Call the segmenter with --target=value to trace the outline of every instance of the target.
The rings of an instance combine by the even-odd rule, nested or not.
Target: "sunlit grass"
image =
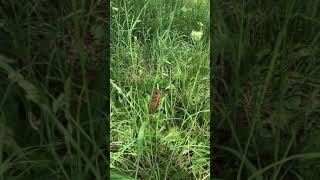
[[[202,6],[201,2],[194,2],[203,8],[201,13],[196,13],[195,9],[185,12],[180,9],[187,4],[180,0],[175,3],[168,1],[145,1],[144,5],[134,1],[124,1],[118,4],[112,3],[114,10],[112,17],[111,78],[111,146],[115,149],[111,154],[111,168],[127,174],[137,178],[174,179],[193,177],[200,179],[209,179],[209,160],[210,156],[209,149],[209,123],[210,119],[209,102],[209,90],[210,86],[209,73],[209,58],[208,31],[208,25],[209,6]],[[149,108],[152,92],[159,88],[162,92],[158,110],[155,114],[149,114]],[[194,37],[190,35],[192,31],[202,32]]]

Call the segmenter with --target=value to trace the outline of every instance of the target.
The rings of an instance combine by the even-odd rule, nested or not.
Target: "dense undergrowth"
[[[204,179],[209,179],[209,161],[210,157],[209,130],[210,113],[209,108],[210,99],[209,60],[209,2],[184,0],[174,1],[163,0],[157,1],[131,1],[112,1],[111,46],[111,132],[111,167],[114,172],[122,172],[139,179],[185,179],[189,178]],[[152,93],[156,88],[162,91],[158,112],[154,114],[149,114],[149,105]]]

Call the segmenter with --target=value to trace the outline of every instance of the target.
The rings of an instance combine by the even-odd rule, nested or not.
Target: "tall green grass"
[[[209,89],[210,85],[209,74],[209,1],[169,1],[165,0],[157,1],[132,1],[111,1],[112,8],[111,39],[111,124],[111,145],[111,168],[115,171],[124,173],[136,179],[185,179],[189,177],[200,179],[209,179],[209,145],[209,123],[210,119],[209,102]],[[149,114],[149,105],[152,93],[156,89],[162,89],[162,94],[158,112],[154,114]],[[199,41],[190,36],[192,31],[204,33]]]
[[[106,115],[105,108],[106,96],[105,92],[106,82],[105,74],[106,60],[106,18],[105,10],[106,4],[101,1],[52,1],[0,1],[0,91],[1,95],[0,101],[0,179],[78,179],[105,179],[106,157],[105,127]]]
[[[216,158],[216,177],[226,179],[316,179],[320,178],[319,172],[315,171],[320,161],[319,157],[320,153],[319,144],[319,94],[320,84],[318,80],[320,74],[319,45],[319,20],[319,1],[242,1],[215,1],[214,8],[214,44],[215,58],[219,59],[215,62],[216,71],[214,83],[215,98],[214,103],[216,124],[215,131],[217,139],[214,145],[217,149]],[[226,155],[230,153],[234,156]]]

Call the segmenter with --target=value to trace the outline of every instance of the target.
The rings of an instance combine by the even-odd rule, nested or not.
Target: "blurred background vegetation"
[[[213,79],[214,102],[213,100],[214,138],[214,167],[215,177],[222,179],[320,179],[319,167],[320,163],[320,83],[319,79],[320,75],[319,43],[320,31],[320,1],[303,0],[287,1],[283,0],[275,1],[215,0],[213,6],[213,43],[212,47],[214,66]]]
[[[107,60],[108,46],[107,42],[108,34],[107,28],[108,2],[91,0],[53,1],[0,1],[0,132],[0,180],[17,179],[105,179],[107,162],[108,157],[106,151],[106,123],[107,113],[106,109],[107,95]]]

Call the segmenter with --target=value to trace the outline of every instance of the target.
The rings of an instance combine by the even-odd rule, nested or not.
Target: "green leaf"
[[[0,67],[6,71],[8,75],[9,74],[11,73],[15,71],[14,70],[8,63],[9,63],[7,58],[2,55],[0,55]]]
[[[119,172],[114,171],[116,170],[111,170],[110,173],[111,176],[110,179],[115,180],[134,180],[134,178],[130,177],[129,176]]]
[[[64,93],[61,93],[57,99],[56,98],[52,104],[53,112],[56,113],[57,113],[58,110],[65,105],[65,97]]]
[[[8,64],[13,63],[17,62],[16,61],[16,60],[11,59],[4,56],[5,55],[0,54],[0,61],[1,61]]]
[[[300,49],[296,52],[294,52],[289,55],[289,58],[294,59],[298,59],[306,57],[311,56],[314,54],[313,50],[309,48],[302,48]]]
[[[21,74],[16,72],[13,72],[9,74],[9,79],[17,83],[26,93],[26,98],[29,100],[34,102],[38,104],[44,104],[44,100],[45,99],[41,98],[45,96],[42,96],[38,88],[28,81],[24,79],[24,78]]]
[[[137,140],[137,156],[139,160],[143,152],[143,142],[145,135],[145,130],[147,123],[148,122],[143,122],[141,126],[140,127]]]

